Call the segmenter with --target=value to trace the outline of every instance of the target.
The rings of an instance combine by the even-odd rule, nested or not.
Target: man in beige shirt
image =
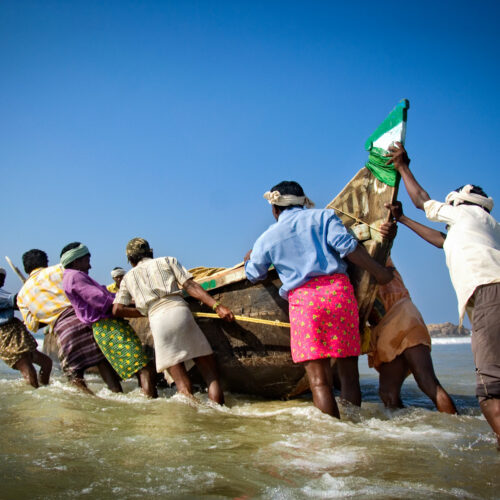
[[[500,224],[489,214],[493,207],[493,200],[487,196],[481,188],[469,184],[451,192],[444,203],[433,200],[416,180],[409,168],[410,159],[401,143],[396,143],[396,147],[390,147],[389,160],[400,173],[410,197],[417,208],[424,210],[428,220],[447,223],[447,235],[422,225],[404,216],[400,204],[390,206],[393,217],[414,231],[427,241],[445,251],[446,259],[453,285],[457,294],[461,323],[466,310],[469,315],[473,329],[471,345],[476,369],[476,392],[482,412],[497,436],[497,442],[500,450]]]
[[[223,319],[230,321],[235,320],[232,312],[213,298],[197,283],[193,281],[192,276],[174,257],[153,258],[153,252],[147,241],[141,238],[134,238],[128,244],[126,250],[127,257],[133,268],[124,276],[114,302],[113,311],[114,316],[129,317],[148,316],[154,342],[156,367],[158,374],[166,370],[173,379],[179,392],[191,397],[192,387],[184,363],[193,360],[199,369],[208,387],[208,398],[223,405],[224,397],[220,384],[213,352],[206,338],[196,323],[188,306],[182,297],[183,290],[212,309]],[[130,307],[133,302],[136,307]]]

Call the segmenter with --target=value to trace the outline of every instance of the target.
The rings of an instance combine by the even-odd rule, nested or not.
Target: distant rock
[[[449,322],[433,324],[427,324],[428,329],[430,333],[431,337],[439,338],[442,337],[463,337],[471,335],[471,331],[464,327],[460,327]]]

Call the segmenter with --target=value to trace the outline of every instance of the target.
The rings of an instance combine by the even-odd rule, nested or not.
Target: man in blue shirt
[[[16,303],[16,294],[12,294],[2,289],[5,282],[6,274],[6,270],[0,267],[0,358],[10,367],[20,371],[27,382],[37,389],[39,386],[39,382],[44,385],[48,384],[52,367],[52,362],[50,358],[37,350],[37,343],[33,336],[31,335],[20,320],[14,317],[14,309],[17,308]],[[38,364],[40,367],[39,381],[33,363]]]
[[[339,418],[338,408],[333,397],[332,390],[330,358],[337,358],[342,389],[341,394],[342,398],[356,405],[361,404],[357,358],[360,352],[359,322],[355,297],[347,275],[347,260],[371,273],[380,285],[388,282],[393,278],[392,268],[387,268],[377,263],[345,228],[333,210],[305,209],[313,206],[300,185],[293,181],[285,181],[271,188],[264,196],[272,206],[272,213],[277,222],[268,228],[257,240],[253,248],[245,257],[245,269],[247,277],[252,283],[265,278],[270,265],[274,265],[282,282],[279,295],[289,301],[292,357],[295,362],[303,362],[308,376],[315,406],[324,412]]]

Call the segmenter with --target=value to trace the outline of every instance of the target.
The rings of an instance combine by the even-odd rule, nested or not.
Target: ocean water
[[[133,381],[124,383],[125,395],[111,394],[95,374],[88,377],[90,387],[97,392],[98,397],[86,396],[69,386],[57,369],[49,386],[34,390],[21,381],[18,373],[1,364],[0,371],[0,499],[131,498],[291,499],[342,498],[396,499],[407,498],[500,498],[500,453],[496,451],[494,438],[479,410],[474,395],[474,377],[470,344],[447,339],[434,341],[433,358],[439,380],[455,399],[460,416],[438,414],[410,377],[404,384],[402,395],[407,408],[394,412],[385,411],[377,396],[377,374],[367,367],[365,357],[360,360],[363,405],[361,409],[342,408],[343,419],[339,421],[322,414],[312,406],[310,396],[291,401],[268,401],[236,394],[227,394],[227,406],[218,407],[209,403],[205,394],[196,394],[201,403],[196,404],[166,389],[157,401],[144,398]]]

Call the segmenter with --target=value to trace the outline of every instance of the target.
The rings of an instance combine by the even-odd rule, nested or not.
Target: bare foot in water
[[[53,364],[51,359],[46,355],[38,351],[34,351],[32,354],[32,358],[34,363],[39,364],[40,368],[38,376],[39,383],[42,385],[48,385]]]
[[[51,370],[47,371],[45,371],[42,367],[39,371],[39,383],[42,385],[48,385],[49,383]]]
[[[73,378],[72,380],[71,378],[71,383],[77,387],[79,389],[85,393],[90,395],[95,396],[95,393],[89,389],[84,380],[85,379],[79,378]]]

